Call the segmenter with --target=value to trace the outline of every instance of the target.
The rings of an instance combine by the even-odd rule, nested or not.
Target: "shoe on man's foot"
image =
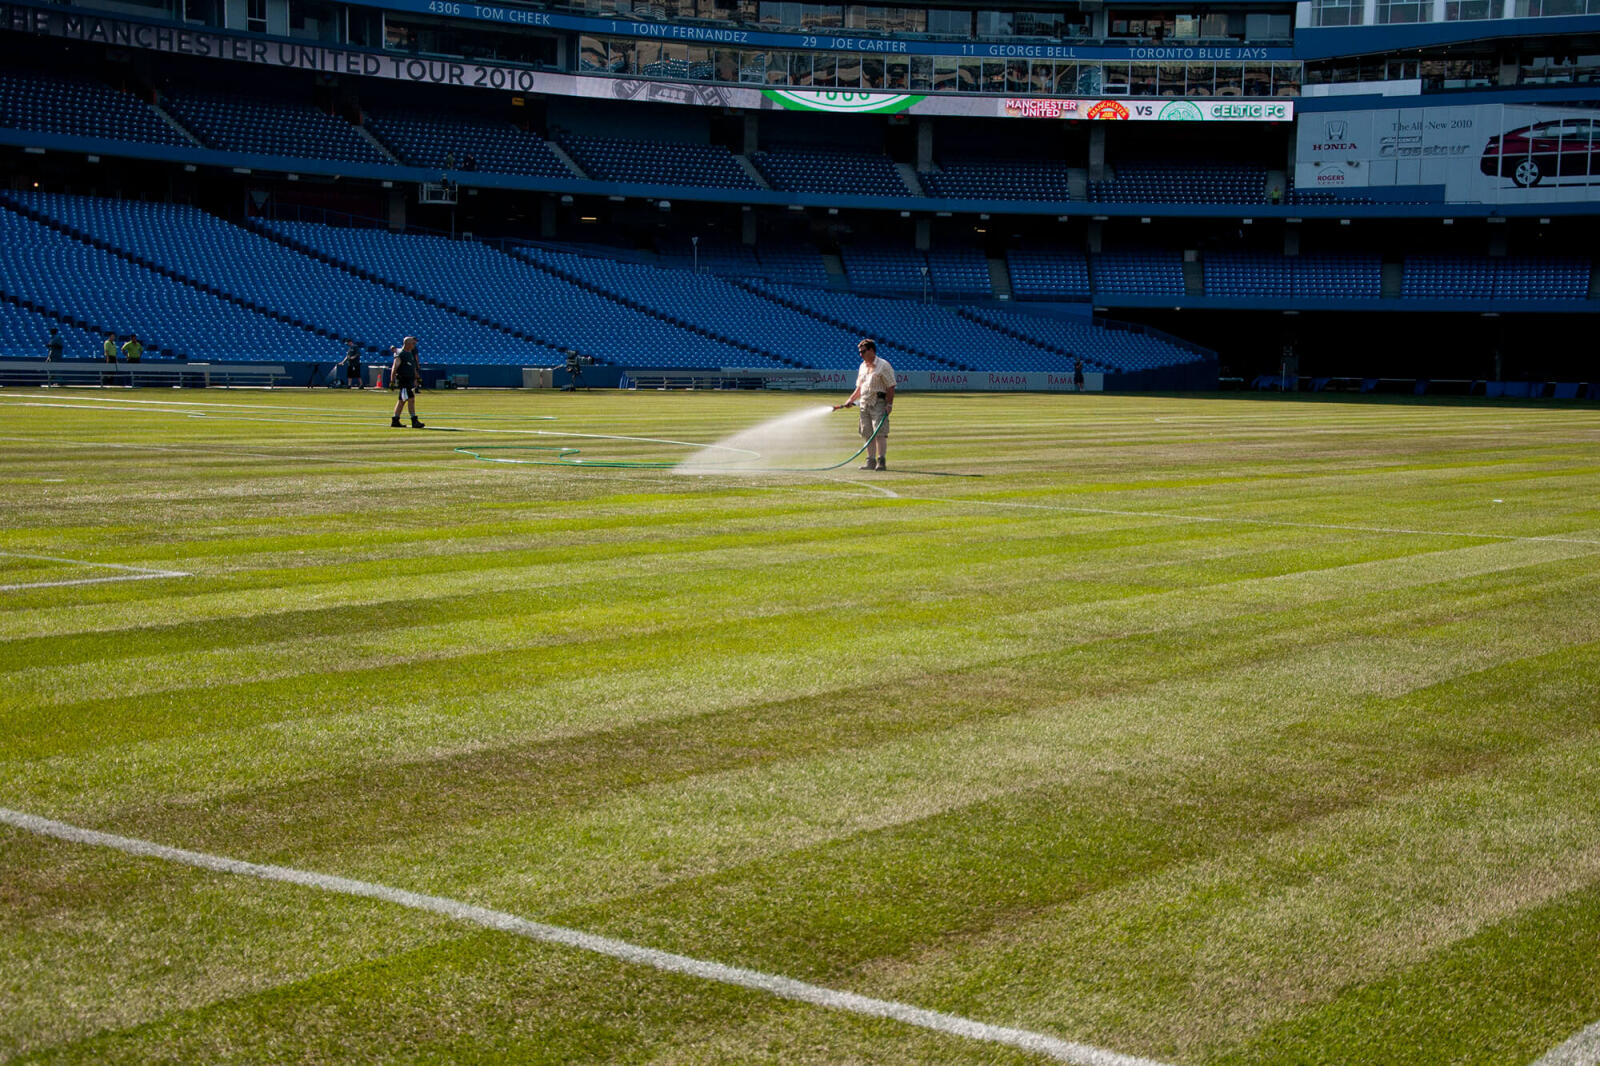
[[[885,461],[883,458],[879,458],[876,462],[875,470],[882,471],[886,470]]]
[[[391,419],[391,426],[395,428],[403,428],[400,420],[397,416]]]
[[[411,428],[416,428],[418,429],[425,428],[425,424],[414,417],[410,422]]]
[[[859,469],[866,471],[876,470],[875,461],[869,458],[865,465],[861,466]]]

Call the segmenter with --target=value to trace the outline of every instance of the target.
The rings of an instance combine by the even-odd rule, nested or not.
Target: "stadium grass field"
[[[1600,1019],[1600,418],[1593,406],[1102,396],[902,396],[889,449],[890,470],[682,477],[660,469],[488,463],[456,450],[581,434],[584,460],[651,462],[824,399],[796,394],[460,393],[424,396],[425,431],[389,429],[383,393],[0,390],[0,808],[143,841],[423,893],[670,952],[1170,1064],[1494,1064],[1595,1060],[1554,1050]],[[538,941],[375,899],[209,870],[0,825],[0,1060],[56,1063],[1033,1063],[1039,1054]],[[854,416],[821,421],[845,459]]]

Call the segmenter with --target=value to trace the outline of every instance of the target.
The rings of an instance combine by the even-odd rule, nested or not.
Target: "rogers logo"
[[[1095,119],[1126,120],[1130,118],[1130,112],[1126,106],[1115,100],[1101,100],[1086,111],[1087,118]]]
[[[1320,184],[1343,184],[1345,181],[1345,174],[1341,171],[1322,171],[1317,176],[1317,182]]]

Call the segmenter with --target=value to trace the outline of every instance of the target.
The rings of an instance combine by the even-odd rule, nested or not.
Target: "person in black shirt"
[[[417,351],[417,339],[413,336],[406,336],[399,348],[390,347],[393,358],[391,373],[391,386],[399,390],[391,421],[393,427],[401,427],[400,414],[403,406],[409,406],[411,428],[425,428],[423,423],[418,419],[415,408],[415,397],[420,381],[420,366]]]
[[[62,359],[63,344],[57,328],[52,327],[49,331],[49,336],[46,346],[46,362],[58,362]]]
[[[348,346],[342,365],[345,373],[345,384],[347,388],[351,387],[364,388],[364,383],[362,379],[362,365],[360,348],[355,342],[351,342]]]

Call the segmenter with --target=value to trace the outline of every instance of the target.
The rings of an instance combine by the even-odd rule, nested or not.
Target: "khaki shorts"
[[[887,437],[889,428],[885,421],[888,415],[887,404],[875,401],[861,404],[859,416],[859,435],[863,441],[871,439],[876,431],[879,440]]]

